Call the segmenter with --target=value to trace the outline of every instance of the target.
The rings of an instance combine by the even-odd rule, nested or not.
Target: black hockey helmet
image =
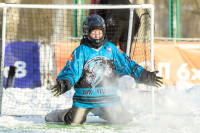
[[[92,43],[92,45],[95,45],[95,47],[99,47],[103,45],[103,42],[105,38],[106,28],[104,20],[102,17],[96,14],[92,14],[88,16],[83,23],[83,31],[84,37],[88,38]],[[90,36],[91,31],[95,29],[101,29],[103,33],[103,37],[99,39],[92,39]]]

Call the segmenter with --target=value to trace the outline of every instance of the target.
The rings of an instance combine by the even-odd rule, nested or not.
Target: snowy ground
[[[0,118],[0,132],[18,133],[25,132],[33,133],[37,133],[78,132],[114,132],[147,133],[198,133],[200,129],[200,85],[195,85],[184,82],[179,82],[174,86],[167,87],[163,87],[155,92],[155,116],[152,115],[152,107],[151,92],[141,91],[137,89],[130,89],[134,86],[129,84],[133,80],[126,77],[125,80],[121,80],[119,83],[121,90],[120,96],[122,97],[122,100],[126,107],[133,115],[133,121],[126,125],[114,125],[106,124],[106,122],[96,116],[88,116],[87,120],[85,124],[80,126],[68,126],[61,123],[45,123],[44,119],[44,115],[38,116],[28,115],[30,116],[18,116],[2,115]],[[47,108],[51,107],[54,108],[52,104],[56,104],[47,99],[51,97],[51,94],[46,93],[47,97],[41,94],[35,90],[29,90],[29,92],[20,96],[25,98],[24,103],[28,104],[28,100],[31,108],[47,107]],[[17,94],[17,91],[10,91],[6,90],[4,93],[3,102],[3,114],[10,110],[10,105],[6,104],[9,99],[15,101],[19,100],[19,94]],[[42,101],[36,102],[38,100],[30,102],[25,96],[28,94],[37,94],[37,98],[35,95],[33,98],[38,99],[42,97]],[[56,108],[60,108],[67,105],[61,105],[54,107]],[[20,105],[12,105],[12,107],[17,107]],[[44,101],[48,101],[48,105]],[[123,90],[127,87],[126,91]],[[64,97],[60,97],[61,99]]]

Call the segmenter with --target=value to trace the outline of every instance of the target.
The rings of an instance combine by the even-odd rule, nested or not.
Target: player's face
[[[103,36],[103,31],[100,29],[95,29],[91,31],[90,36],[92,39],[101,39]]]

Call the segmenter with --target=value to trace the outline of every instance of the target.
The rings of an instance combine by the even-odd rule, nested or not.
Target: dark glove
[[[70,89],[71,85],[70,81],[65,79],[61,80],[57,79],[57,83],[54,87],[49,90],[53,93],[54,93],[54,97],[58,97],[60,95],[64,93]]]
[[[157,87],[161,87],[161,86],[163,83],[163,78],[155,75],[160,71],[156,71],[150,72],[145,70],[141,75],[141,82],[148,85]]]

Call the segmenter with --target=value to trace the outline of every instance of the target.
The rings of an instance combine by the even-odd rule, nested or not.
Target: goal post
[[[83,19],[89,15],[89,9],[97,9],[108,10],[106,9],[120,10],[129,9],[130,11],[128,34],[127,43],[127,55],[141,65],[150,70],[154,70],[154,6],[150,4],[134,5],[53,5],[42,5],[20,4],[8,4],[0,3],[0,18],[2,31],[1,38],[1,52],[0,50],[1,58],[0,101],[0,113],[7,115],[44,115],[50,111],[57,109],[64,109],[72,105],[72,98],[74,91],[72,90],[57,98],[54,98],[48,89],[54,85],[56,77],[65,65],[71,53],[76,47],[80,45],[80,41],[82,37],[82,25]],[[5,89],[5,83],[7,79],[10,66],[15,66],[16,68],[14,87]],[[140,18],[140,23],[138,32],[134,37],[132,34],[134,19],[133,15],[135,10]],[[76,20],[77,28],[73,28]],[[74,10],[77,10],[76,15],[74,15]],[[152,97],[154,92],[152,90]]]

